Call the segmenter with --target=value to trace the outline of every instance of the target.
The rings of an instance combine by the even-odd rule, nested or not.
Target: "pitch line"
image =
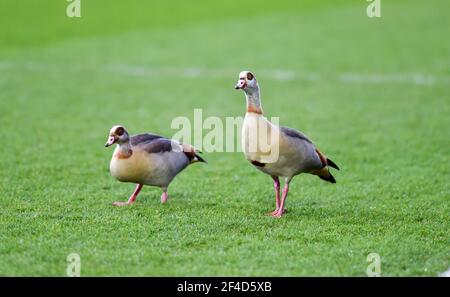
[[[27,62],[18,62],[6,60],[0,60],[0,70],[5,71],[19,71],[48,72],[53,70],[64,71],[87,71],[91,72],[100,71],[122,75],[142,77],[163,76],[193,78],[200,78],[204,77],[233,80],[240,69],[209,69],[197,67],[151,67],[143,65],[116,64],[96,65],[70,64],[58,64]],[[446,85],[450,84],[450,76],[442,75],[434,75],[419,73],[364,73],[350,72],[334,74],[305,73],[298,71],[283,69],[258,69],[258,76],[268,78],[277,81],[296,82],[294,81],[313,82],[333,81],[350,84],[409,84],[423,86],[442,85]]]

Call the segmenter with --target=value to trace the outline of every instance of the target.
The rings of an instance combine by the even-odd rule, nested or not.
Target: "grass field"
[[[382,17],[374,20],[366,16],[367,1],[236,1],[142,1],[82,1],[81,19],[69,19],[65,14],[67,1],[0,1],[0,126],[2,130],[0,168],[0,275],[65,276],[68,253],[81,254],[81,275],[212,276],[366,276],[367,254],[374,252],[380,254],[382,276],[435,276],[449,268],[450,252],[450,167],[450,75],[450,1],[382,1]],[[122,123],[133,133],[150,131],[171,137],[176,132],[169,127],[176,116],[193,117],[193,109],[202,107],[204,116],[244,116],[245,96],[233,89],[240,70],[252,69],[261,83],[263,104],[267,117],[279,116],[281,124],[302,130],[342,169],[334,174],[338,182],[335,186],[305,174],[294,178],[287,202],[288,214],[279,220],[264,215],[275,206],[271,178],[250,167],[242,153],[204,153],[209,165],[195,164],[184,171],[171,185],[168,205],[159,204],[160,189],[145,187],[135,205],[121,209],[110,206],[113,201],[126,200],[135,186],[114,181],[108,170],[112,150],[103,147],[112,124]]]

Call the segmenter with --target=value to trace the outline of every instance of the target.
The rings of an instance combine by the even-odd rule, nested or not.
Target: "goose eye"
[[[247,78],[248,80],[252,80],[254,77],[252,73],[248,72],[247,74]]]
[[[122,136],[124,132],[124,129],[121,127],[120,127],[116,130],[116,133],[118,136]]]

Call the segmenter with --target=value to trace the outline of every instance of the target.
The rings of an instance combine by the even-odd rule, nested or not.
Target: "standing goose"
[[[329,166],[339,170],[337,165],[318,150],[312,142],[303,133],[291,128],[277,126],[266,119],[263,115],[260,97],[260,91],[258,83],[253,73],[249,71],[242,71],[239,75],[239,80],[234,89],[240,89],[244,91],[247,103],[247,110],[242,129],[242,146],[247,160],[258,169],[271,176],[274,181],[274,185],[276,197],[276,209],[269,215],[279,218],[285,213],[284,205],[289,191],[289,184],[293,177],[302,173],[307,173],[315,175],[322,179],[331,183],[336,182],[329,170]],[[280,184],[279,177],[283,177],[285,181],[281,199],[280,198]]]
[[[143,134],[135,135],[130,137],[124,126],[116,125],[111,128],[105,147],[108,147],[116,143],[117,147],[114,151],[110,164],[110,169],[111,175],[121,182],[129,182],[138,184],[127,202],[114,202],[113,205],[118,206],[129,205],[133,203],[144,185],[156,186],[161,188],[163,192],[161,196],[161,203],[167,202],[168,198],[167,190],[170,183],[176,175],[190,164],[197,162],[207,162],[197,154],[198,152],[195,148],[189,145],[180,143],[154,134]]]

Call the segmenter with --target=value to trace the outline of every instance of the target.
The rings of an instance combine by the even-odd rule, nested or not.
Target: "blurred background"
[[[0,126],[3,132],[0,150],[0,275],[64,275],[66,254],[80,252],[85,275],[365,275],[367,253],[375,251],[382,255],[385,275],[435,275],[448,268],[449,188],[450,106],[449,1],[381,1],[381,18],[369,18],[366,12],[369,2],[363,0],[315,1],[234,1],[151,1],[81,0],[81,17],[68,18],[66,11],[71,2],[60,0],[1,0],[0,5]],[[253,70],[261,85],[263,106],[267,116],[280,116],[280,123],[303,131],[344,170],[336,175],[337,187],[327,187],[314,177],[298,178],[288,202],[291,211],[284,221],[276,222],[263,216],[273,205],[272,181],[249,166],[240,153],[205,153],[209,166],[192,166],[174,182],[172,206],[160,208],[157,189],[148,189],[139,207],[123,210],[109,208],[110,202],[127,197],[133,186],[118,183],[109,176],[108,166],[112,151],[103,148],[110,126],[123,123],[132,134],[149,131],[170,137],[174,132],[170,127],[173,117],[186,116],[192,120],[194,108],[201,108],[204,116],[235,117],[245,115],[244,95],[232,89],[241,70]]]

